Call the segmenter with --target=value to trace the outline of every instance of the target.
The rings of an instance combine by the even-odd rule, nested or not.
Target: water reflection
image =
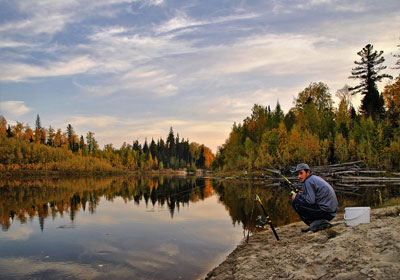
[[[287,189],[255,182],[228,180],[219,181],[210,179],[169,177],[111,177],[109,178],[75,178],[69,179],[49,178],[37,180],[14,180],[0,181],[0,221],[3,231],[7,231],[13,221],[18,220],[23,224],[37,216],[42,232],[45,226],[45,220],[49,218],[55,219],[57,215],[61,217],[67,215],[73,222],[78,211],[82,210],[94,214],[101,198],[111,201],[118,197],[122,198],[125,203],[132,202],[137,205],[143,203],[147,206],[166,206],[172,219],[175,212],[191,202],[201,201],[211,196],[214,190],[218,195],[220,202],[224,205],[232,220],[233,225],[242,225],[246,229],[254,230],[256,217],[262,213],[254,199],[256,193],[261,197],[275,226],[279,226],[299,220],[291,206],[291,200]],[[385,200],[400,196],[399,188],[388,186],[377,189],[369,188],[358,194],[353,194],[337,192],[339,206],[342,211],[344,207],[365,205],[372,206],[381,204]]]
[[[218,202],[218,195],[213,191],[212,181],[196,178],[158,177],[114,177],[110,178],[98,178],[46,179],[31,181],[2,181],[0,188],[0,210],[2,229],[0,233],[0,279],[51,279],[58,278],[91,279],[113,278],[120,279],[198,279],[220,262],[238,243],[243,235],[241,227],[232,227],[231,219],[224,206]]]
[[[129,279],[198,279],[223,259],[249,231],[255,231],[255,218],[263,212],[254,200],[256,193],[260,196],[275,226],[291,223],[299,219],[292,209],[288,190],[255,182],[169,177],[112,177],[108,178],[86,178],[22,180],[0,181],[0,211],[2,230],[0,234],[0,279],[36,279],[61,278],[94,279],[110,278]],[[348,206],[376,205],[392,197],[400,197],[399,188],[384,187],[379,189],[365,189],[363,193],[351,195],[338,192],[341,210]]]
[[[197,178],[190,178],[186,179],[175,177],[146,177],[118,178],[105,178],[97,179],[93,178],[73,179],[48,179],[32,181],[2,181],[0,187],[0,221],[3,230],[7,230],[11,225],[11,221],[18,220],[22,223],[26,223],[28,219],[32,220],[35,216],[39,217],[40,229],[44,230],[44,220],[50,217],[54,219],[58,215],[62,217],[67,214],[73,222],[77,211],[88,210],[90,214],[95,212],[101,197],[111,201],[120,196],[127,203],[131,201],[138,205],[143,202],[146,206],[150,205],[167,206],[172,219],[176,210],[192,202],[203,200],[211,195],[213,190],[210,180],[204,180]]]

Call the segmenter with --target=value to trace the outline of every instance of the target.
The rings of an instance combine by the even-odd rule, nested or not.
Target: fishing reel
[[[291,190],[290,195],[292,195],[296,193],[296,194],[300,192],[301,191],[297,188],[295,188]]]
[[[264,227],[268,222],[264,220],[263,219],[261,215],[258,215],[256,219],[256,220],[258,223],[258,225],[256,226],[263,228],[264,228]]]
[[[284,187],[286,187],[290,189],[290,193],[289,193],[291,197],[295,192],[296,194],[300,192],[300,189],[296,186],[290,182],[290,183],[285,181],[283,182],[281,182],[281,186]]]

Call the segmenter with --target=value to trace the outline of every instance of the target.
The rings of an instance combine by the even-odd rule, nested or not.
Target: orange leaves
[[[209,169],[212,163],[215,159],[215,158],[210,148],[206,147],[207,146],[204,146],[204,150],[203,154],[205,159],[205,166],[208,170]]]
[[[398,112],[400,111],[400,74],[396,79],[394,83],[389,85],[385,86],[384,90],[382,93],[384,97],[386,106],[389,110],[394,110]]]

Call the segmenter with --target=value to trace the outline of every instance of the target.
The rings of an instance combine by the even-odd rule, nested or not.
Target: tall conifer
[[[363,99],[361,101],[360,111],[367,117],[372,117],[374,120],[378,117],[382,117],[384,112],[384,100],[382,96],[379,92],[376,83],[381,81],[384,78],[394,78],[390,75],[386,74],[377,74],[381,71],[387,68],[381,64],[385,61],[383,55],[383,51],[378,52],[373,49],[373,45],[367,44],[362,50],[357,53],[361,58],[361,61],[353,61],[357,66],[352,69],[350,79],[356,79],[361,80],[360,84],[354,87],[350,88],[350,90],[353,94],[360,93],[364,95]]]

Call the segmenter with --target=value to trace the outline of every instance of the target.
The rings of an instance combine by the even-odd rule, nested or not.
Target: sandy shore
[[[251,236],[248,243],[243,242],[227,257],[225,261],[208,273],[206,279],[354,279],[400,279],[400,206],[371,209],[371,223],[348,227],[344,223],[343,214],[339,214],[332,222],[336,225],[330,229],[318,232],[301,233],[301,229],[306,226],[301,222],[279,227],[277,231],[281,241],[276,240],[270,228]]]

